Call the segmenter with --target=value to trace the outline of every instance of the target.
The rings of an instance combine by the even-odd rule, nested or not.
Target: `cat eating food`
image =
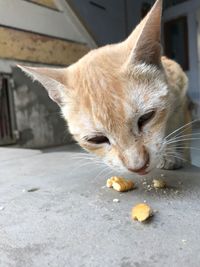
[[[56,69],[19,66],[22,70],[34,79],[39,81],[46,89],[51,99],[60,106],[63,117],[67,121],[69,129],[74,138],[83,148],[99,157],[112,168],[121,171],[128,171],[143,175],[155,168],[174,169],[181,167],[183,161],[177,152],[177,148],[173,139],[169,139],[170,133],[182,125],[188,123],[190,118],[186,95],[188,84],[188,80],[185,74],[177,63],[161,55],[160,32],[161,26],[162,0],[157,0],[152,8],[146,16],[133,31],[127,39],[120,43],[108,45],[91,51],[77,62],[66,68],[60,68]]]

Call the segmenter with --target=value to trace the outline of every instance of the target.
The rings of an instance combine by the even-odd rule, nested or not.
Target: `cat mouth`
[[[136,173],[140,175],[145,175],[149,173],[151,171],[143,170],[145,171],[137,172]]]
[[[138,169],[128,168],[129,171],[136,173],[140,175],[145,175],[149,173],[151,171],[147,170],[150,164],[150,161],[149,154],[145,163],[142,167]]]

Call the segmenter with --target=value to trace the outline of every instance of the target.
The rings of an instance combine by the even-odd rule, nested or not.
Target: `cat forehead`
[[[161,107],[162,109],[168,100],[169,94],[169,92],[168,85],[161,79],[157,78],[153,80],[146,82],[129,82],[126,92],[126,97],[125,101],[130,105],[125,105],[129,107],[129,113],[137,110],[137,111],[141,112],[145,111],[149,109],[153,109]]]
[[[76,102],[68,117],[69,124],[71,128],[71,133],[79,135],[82,137],[99,132],[110,134],[114,136],[118,135],[124,131],[125,127],[129,125],[130,122],[150,109],[161,108],[161,109],[166,108],[166,101],[162,101],[165,95],[157,90],[152,90],[152,93],[147,93],[145,88],[130,88],[129,94],[124,94],[121,98],[112,94],[109,95],[109,93],[98,96],[98,94],[91,97],[91,95],[84,95],[80,98],[78,103]],[[165,86],[162,83],[161,86]]]
[[[152,66],[146,66],[144,63],[134,67],[129,70],[125,71],[121,68],[112,68],[110,69],[104,65],[100,67],[95,61],[95,64],[84,64],[81,68],[77,68],[76,75],[73,75],[74,82],[72,87],[74,87],[78,96],[77,98],[79,103],[88,106],[90,109],[94,103],[94,110],[98,111],[98,106],[100,106],[102,111],[103,108],[111,113],[111,105],[115,111],[117,106],[123,106],[123,103],[127,103],[131,104],[131,108],[134,109],[134,107],[140,108],[148,104],[151,105],[158,103],[166,97],[168,93],[168,89],[163,72]]]

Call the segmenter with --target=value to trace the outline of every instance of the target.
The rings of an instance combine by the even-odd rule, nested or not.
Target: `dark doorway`
[[[15,140],[15,136],[14,132],[15,126],[14,128],[15,120],[14,122],[13,98],[11,93],[10,80],[8,76],[0,75],[0,145],[14,144]]]
[[[182,16],[164,23],[164,41],[165,55],[179,63],[185,71],[189,70],[188,46],[188,33],[187,18],[186,16]]]

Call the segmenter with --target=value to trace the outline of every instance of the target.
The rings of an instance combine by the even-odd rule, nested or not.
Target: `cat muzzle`
[[[142,167],[137,169],[129,168],[128,169],[129,171],[137,173],[140,175],[144,175],[148,173],[150,171],[147,171],[148,166],[149,168],[149,163],[150,159],[149,158],[149,154],[146,155],[148,155],[145,163]]]

